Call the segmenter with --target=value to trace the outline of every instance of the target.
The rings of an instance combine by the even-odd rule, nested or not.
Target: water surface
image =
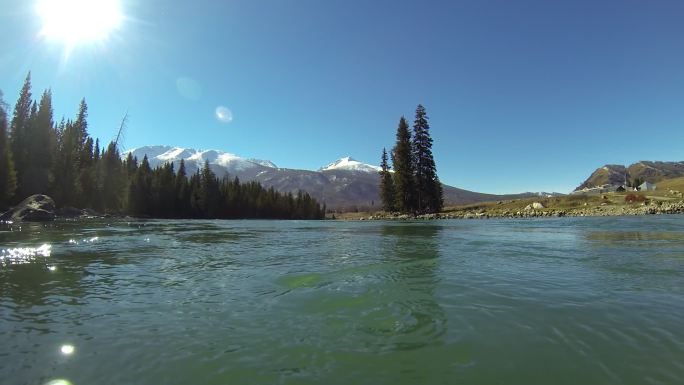
[[[568,218],[564,219],[413,222],[202,221],[124,221],[15,225],[0,234],[0,384],[44,384],[59,378],[74,384],[654,384],[682,384],[684,373],[684,216],[656,217]]]

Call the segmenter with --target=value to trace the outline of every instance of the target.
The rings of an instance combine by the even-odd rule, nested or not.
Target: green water
[[[684,216],[483,221],[401,222],[161,221],[61,223],[4,227],[0,239],[0,384],[45,384],[60,378],[72,384],[615,384],[684,384]]]

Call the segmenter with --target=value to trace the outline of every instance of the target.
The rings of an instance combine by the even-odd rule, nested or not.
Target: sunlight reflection
[[[100,238],[96,236],[96,237],[87,238],[81,239],[83,240],[78,241],[74,239],[69,239],[67,242],[68,244],[75,245],[85,244],[97,242],[99,239]]]
[[[44,385],[71,385],[73,384],[69,381],[65,379],[56,379],[48,382]]]
[[[28,247],[24,248],[13,248],[0,250],[0,265],[5,264],[21,264],[30,262],[34,260],[38,257],[50,257],[51,253],[51,245],[47,244],[44,244],[39,247],[35,248]]]
[[[63,345],[62,345],[60,349],[61,353],[65,355],[70,355],[74,353],[75,349],[76,348],[72,345],[67,344]]]

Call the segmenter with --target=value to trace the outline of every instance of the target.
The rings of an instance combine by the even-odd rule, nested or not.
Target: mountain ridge
[[[617,186],[623,185],[629,183],[637,178],[650,183],[656,183],[665,180],[684,176],[684,161],[679,162],[673,161],[639,161],[628,166],[612,164],[607,164],[598,168],[583,182],[574,191],[599,187],[606,185]]]
[[[325,203],[328,208],[342,210],[371,209],[380,208],[379,187],[379,166],[363,163],[349,156],[345,156],[317,170],[302,170],[278,167],[275,163],[268,160],[243,158],[235,154],[219,150],[199,150],[180,147],[159,145],[155,146],[145,146],[128,150],[123,153],[122,157],[127,157],[129,153],[140,161],[146,155],[152,168],[171,162],[176,169],[183,158],[188,175],[197,172],[207,160],[211,169],[219,177],[237,177],[243,181],[257,181],[267,188],[272,187],[278,191],[295,193],[300,190],[305,191],[320,202]],[[443,184],[445,204],[465,204],[492,201],[535,197],[547,193],[491,194],[470,191]]]

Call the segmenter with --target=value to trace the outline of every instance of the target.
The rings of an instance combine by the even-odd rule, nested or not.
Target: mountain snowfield
[[[347,156],[325,166],[316,171],[281,168],[269,160],[249,159],[227,152],[218,150],[201,150],[179,147],[156,145],[132,149],[121,154],[124,159],[129,153],[140,162],[146,155],[152,169],[167,163],[172,163],[177,171],[181,159],[184,160],[187,175],[195,173],[208,161],[211,169],[220,178],[227,177],[232,178],[237,177],[242,181],[257,181],[267,188],[271,187],[282,192],[292,192],[305,191],[320,202],[326,204],[328,208],[347,210],[380,208],[379,189],[379,173],[380,167],[363,163]],[[444,201],[450,204],[461,204],[536,196],[536,192],[510,195],[496,195],[479,193],[444,185]]]
[[[242,158],[234,154],[218,150],[199,150],[187,148],[158,145],[147,146],[131,149],[123,153],[124,159],[130,153],[140,161],[147,155],[151,168],[154,168],[170,162],[176,166],[183,159],[189,173],[193,173],[204,165],[205,161],[208,161],[210,165],[224,167],[228,172],[243,171],[261,166],[262,167],[279,169],[276,164],[268,160]],[[380,171],[380,167],[363,163],[350,157],[344,157],[319,169],[319,171],[340,170],[359,171],[363,172],[376,173]]]
[[[362,163],[350,157],[344,157],[318,170],[320,171],[339,170],[347,170],[367,172],[376,173],[381,171],[381,167]]]
[[[204,165],[205,161],[209,161],[210,165],[223,167],[229,172],[242,171],[254,168],[261,167],[278,168],[273,162],[266,160],[242,158],[234,154],[218,150],[199,150],[187,148],[158,145],[146,146],[132,149],[123,153],[124,159],[130,153],[140,161],[147,155],[151,168],[160,166],[166,163],[173,163],[176,167],[182,158],[183,159],[188,173],[194,173]]]

